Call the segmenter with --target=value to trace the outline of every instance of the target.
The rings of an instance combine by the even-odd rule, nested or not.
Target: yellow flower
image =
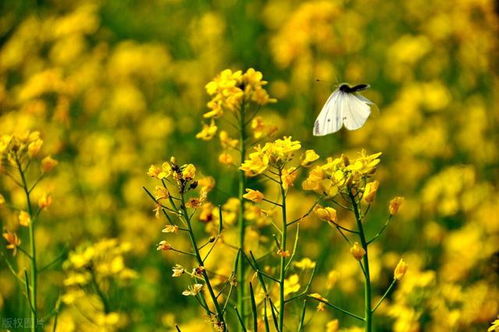
[[[215,184],[215,180],[214,178],[210,176],[205,176],[207,177],[200,178],[198,181],[198,186],[199,186],[201,191],[208,193],[209,192],[214,188]]]
[[[407,272],[408,266],[403,259],[400,259],[400,260],[396,267],[394,271],[394,279],[397,280],[401,280]]]
[[[381,152],[370,155],[367,155],[365,150],[362,150],[360,157],[354,160],[347,166],[346,165],[346,170],[352,172],[354,176],[362,176],[371,175],[375,172],[376,168],[380,161],[379,157],[381,154]]]
[[[201,132],[200,132],[196,134],[196,138],[208,141],[209,140],[211,140],[215,135],[217,131],[218,127],[216,126],[214,121],[212,120],[210,124],[203,124],[203,128],[202,128]]]
[[[296,267],[303,270],[307,269],[311,269],[315,268],[316,264],[315,262],[314,262],[310,259],[305,257],[300,261],[295,262],[294,265]]]
[[[294,293],[295,293],[300,290],[299,276],[296,274],[294,274],[290,276],[284,281],[284,294],[287,295]]]
[[[202,206],[203,202],[204,202],[204,198],[202,197],[198,198],[194,197],[192,197],[184,204],[189,208],[196,209]]]
[[[240,141],[236,139],[232,139],[225,130],[222,130],[219,135],[220,143],[223,149],[236,148],[239,142]]]
[[[20,225],[23,226],[27,227],[29,226],[31,222],[31,218],[29,214],[25,211],[20,211],[19,215],[18,216],[18,220]]]
[[[335,223],[337,219],[337,212],[334,208],[328,207],[324,207],[326,208],[318,207],[320,208],[316,208],[315,211],[316,215],[321,219],[328,222]]]
[[[1,193],[0,195],[0,206],[2,206],[6,202],[4,197]]]
[[[335,332],[339,331],[339,323],[338,319],[336,319],[329,321],[326,325],[326,332]]]
[[[214,216],[213,211],[214,207],[212,203],[206,202],[208,203],[204,203],[201,207],[201,211],[199,215],[199,221],[206,223],[211,222],[214,218]]]
[[[17,248],[21,245],[21,241],[20,239],[15,233],[11,232],[4,232],[2,235],[5,240],[7,241],[7,245],[6,248],[12,250],[13,250],[13,255],[16,255],[17,251]]]
[[[232,165],[234,164],[234,160],[232,156],[232,155],[226,152],[223,152],[219,155],[218,160],[221,164],[228,165]]]
[[[249,159],[245,160],[241,166],[240,169],[244,171],[247,176],[255,176],[262,173],[266,171],[269,166],[269,156],[259,147],[255,147],[257,151],[249,154]]]
[[[161,172],[161,168],[155,165],[151,165],[148,170],[147,173],[148,176],[157,178],[160,172]]]
[[[41,168],[42,172],[46,173],[50,172],[53,168],[57,166],[58,162],[58,161],[54,159],[50,156],[46,156],[48,157],[43,158],[41,162]]]
[[[390,215],[396,215],[398,212],[400,207],[404,201],[404,198],[399,196],[392,199],[389,204],[389,211]]]
[[[497,319],[496,319],[488,329],[487,332],[499,332],[499,318]]]
[[[264,199],[264,194],[257,190],[247,189],[246,190],[247,193],[243,195],[243,199],[244,198],[251,201],[259,203],[260,202]]]
[[[320,302],[321,301],[328,302],[328,300],[320,295],[319,293],[313,293],[309,295],[311,297],[320,300],[318,306],[317,307],[317,311],[319,311],[321,312],[325,310],[325,304],[322,302]]]
[[[39,138],[34,140],[28,144],[28,153],[29,157],[33,158],[34,157],[38,154],[40,150],[42,145],[43,145],[43,141]]]
[[[168,199],[170,196],[168,189],[163,186],[156,186],[155,189],[155,197],[156,201],[159,201],[163,199]]]
[[[253,132],[253,136],[255,139],[259,139],[263,137],[268,137],[272,135],[277,131],[278,127],[266,124],[261,116],[257,116],[252,120],[251,125],[251,129]]]
[[[178,264],[176,264],[172,269],[173,272],[172,277],[178,277],[182,275],[185,271],[184,267]]]
[[[264,151],[266,151],[269,155],[271,162],[275,163],[276,162],[285,162],[289,160],[294,156],[294,152],[301,148],[301,143],[298,141],[292,141],[292,137],[283,137],[283,139],[278,139],[271,143],[266,143],[264,147]]]
[[[305,153],[305,155],[301,163],[301,166],[306,167],[310,166],[312,163],[318,159],[319,159],[319,155],[313,150],[306,150]]]
[[[203,284],[199,284],[197,283],[192,286],[189,286],[188,289],[183,291],[182,294],[182,295],[187,296],[195,296],[200,292],[203,287]]]
[[[363,201],[369,204],[373,202],[377,192],[379,186],[379,182],[375,180],[366,184],[364,191],[363,197]]]
[[[283,184],[283,188],[287,191],[290,186],[293,186],[295,180],[298,174],[295,167],[290,167],[292,168],[287,168],[282,170],[282,172],[281,179]]]
[[[167,233],[176,233],[179,229],[179,227],[175,225],[166,225],[164,229],[163,228],[162,232]]]
[[[287,250],[283,251],[282,249],[278,249],[277,254],[278,256],[285,257],[290,257],[291,255],[289,251]]]
[[[361,260],[364,256],[366,253],[366,252],[363,247],[360,246],[358,242],[355,242],[353,246],[351,247],[350,251],[353,257],[357,260]]]
[[[40,198],[38,201],[38,205],[40,209],[44,209],[48,207],[52,204],[52,197],[50,194],[44,193]]]
[[[166,251],[171,250],[173,247],[167,242],[163,240],[164,241],[160,241],[157,247],[158,252],[159,250]]]
[[[185,165],[182,171],[182,176],[184,179],[191,180],[195,177],[196,171],[196,169],[194,165],[190,164],[186,165]]]

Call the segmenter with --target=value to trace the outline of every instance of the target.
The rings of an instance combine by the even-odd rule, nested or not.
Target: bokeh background
[[[384,223],[387,201],[396,194],[407,198],[400,214],[372,252],[375,290],[381,294],[391,280],[393,268],[402,254],[409,265],[409,273],[377,313],[378,331],[485,331],[499,312],[498,268],[499,212],[497,129],[498,115],[497,43],[499,10],[493,0],[331,1],[276,0],[272,1],[91,0],[57,1],[4,0],[0,2],[0,135],[39,129],[45,142],[43,150],[60,160],[56,172],[40,184],[40,190],[50,190],[55,201],[36,227],[41,262],[48,262],[61,251],[110,237],[132,244],[125,261],[139,276],[116,293],[112,300],[121,315],[120,329],[128,331],[171,330],[177,322],[184,331],[199,331],[209,326],[193,300],[180,295],[187,282],[170,278],[172,265],[180,261],[176,255],[161,255],[155,250],[164,222],[154,218],[153,207],[141,188],[150,182],[145,173],[149,165],[176,155],[178,162],[191,162],[218,182],[209,199],[224,205],[235,194],[236,170],[218,164],[219,144],[197,140],[208,97],[203,86],[222,70],[254,68],[263,72],[269,94],[279,101],[261,110],[261,116],[279,127],[278,135],[292,136],[324,157],[366,149],[369,153],[384,152],[377,176],[382,184],[367,227],[373,232]],[[303,226],[298,255],[318,261],[318,274],[311,288],[318,291],[330,287],[329,298],[358,313],[362,307],[362,284],[358,267],[339,237],[324,224],[310,217]],[[365,95],[378,105],[363,129],[318,138],[312,136],[312,125],[323,103],[337,82],[372,84]],[[25,304],[17,285],[3,261],[0,265],[0,316],[17,317]],[[48,310],[58,300],[64,275],[59,264],[41,274],[42,305]],[[341,328],[353,330],[356,321],[335,312],[315,312],[312,307],[307,331],[325,330],[328,321],[339,318]],[[60,331],[92,330],[83,313],[64,306],[59,317]],[[297,187],[290,196],[292,215],[302,215],[314,201]],[[0,178],[0,194],[22,206],[22,197],[8,177]],[[0,227],[16,228],[16,213],[0,206]]]

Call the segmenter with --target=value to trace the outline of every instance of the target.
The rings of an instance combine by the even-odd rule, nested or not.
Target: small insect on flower
[[[374,103],[357,92],[370,88],[368,84],[360,84],[352,87],[345,83],[343,83],[332,93],[326,102],[315,122],[313,132],[313,136],[322,136],[339,131],[343,125],[349,130],[356,130],[363,126],[370,114],[370,106]]]

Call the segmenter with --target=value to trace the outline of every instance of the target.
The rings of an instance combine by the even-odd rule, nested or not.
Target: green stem
[[[29,229],[30,255],[30,291],[29,295],[30,297],[30,301],[33,307],[33,310],[31,310],[31,331],[36,331],[37,325],[37,270],[35,236],[35,232],[34,223],[35,223],[32,205],[31,202],[30,192],[24,172],[20,161],[16,158],[17,166],[21,177],[23,190],[25,194],[26,202],[29,215],[31,220],[28,227]]]
[[[224,320],[224,316],[223,311],[219,304],[208,275],[204,267],[204,263],[199,251],[191,223],[187,209],[185,205],[185,200],[183,192],[181,195],[181,208],[184,220],[186,221],[188,228],[189,237],[191,241],[191,244],[195,252],[194,254],[198,263],[200,267],[203,267],[202,272],[203,278],[208,289],[211,298],[216,310],[217,314],[217,318],[220,323],[222,327],[222,331],[227,331],[227,327]]]
[[[378,302],[374,307],[372,310],[373,314],[381,304],[386,297],[390,292],[396,283],[396,281],[398,280],[394,279],[393,280],[386,291],[385,292]]]
[[[353,208],[358,229],[360,241],[362,246],[365,251],[365,254],[363,258],[363,262],[365,282],[365,293],[364,297],[365,301],[365,332],[373,332],[372,325],[373,312],[371,306],[372,289],[371,284],[369,264],[368,251],[368,243],[366,239],[361,217],[359,207],[355,198],[351,191],[349,189],[349,196],[352,203]]]
[[[282,255],[281,258],[279,287],[280,285],[279,294],[280,299],[279,320],[279,331],[284,331],[284,322],[285,300],[284,292],[285,286],[285,282],[286,270],[285,272],[286,264],[286,252],[287,230],[287,225],[286,202],[286,192],[283,185],[281,176],[283,171],[279,168],[279,176],[281,195],[282,222],[281,245],[280,243]]]
[[[245,250],[244,242],[245,238],[244,201],[243,196],[245,192],[246,184],[246,178],[243,170],[239,170],[239,203],[240,201],[238,218],[239,236],[239,245],[240,249],[244,254]],[[240,313],[243,318],[245,317],[245,304],[244,300],[245,292],[245,263],[243,259],[239,264],[237,274],[238,289],[237,296],[237,304]],[[246,154],[246,128],[245,119],[246,107],[244,103],[241,105],[239,130],[240,134],[239,140],[240,158],[240,164],[244,162]]]

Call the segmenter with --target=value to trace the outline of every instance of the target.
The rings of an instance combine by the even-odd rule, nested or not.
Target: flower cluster
[[[372,200],[377,189],[377,185],[373,184],[366,185],[366,181],[375,173],[376,167],[380,161],[379,157],[382,153],[377,153],[369,155],[363,150],[358,158],[350,160],[347,156],[343,155],[337,158],[328,158],[326,163],[322,165],[314,167],[309,173],[307,179],[303,182],[302,186],[304,190],[314,191],[329,198],[333,198],[339,193],[344,191],[348,188],[357,192],[361,191],[368,193],[370,198],[367,199]]]
[[[268,170],[273,168],[282,170],[285,164],[290,161],[296,156],[296,152],[301,149],[301,143],[298,141],[293,141],[291,137],[285,137],[265,144],[263,147],[257,145],[254,152],[250,153],[248,159],[244,161],[240,168],[245,172],[246,176],[255,176],[263,173]],[[301,165],[305,167],[309,165],[320,157],[312,150],[307,150],[302,158]],[[289,185],[294,169],[283,170],[283,175]]]
[[[204,118],[217,118],[223,115],[224,111],[230,111],[234,112],[240,110],[244,103],[253,103],[259,106],[263,106],[276,100],[270,97],[264,87],[268,83],[262,79],[264,75],[260,72],[250,68],[244,74],[241,70],[233,72],[230,68],[223,71],[212,81],[206,85],[206,91],[212,98],[207,105],[210,111],[204,114]]]
[[[98,289],[99,296],[104,297],[104,292],[109,286],[109,281],[128,281],[137,277],[136,272],[125,265],[124,255],[129,252],[132,248],[131,244],[118,241],[118,239],[105,239],[91,245],[83,245],[79,247],[74,251],[70,253],[68,259],[64,262],[63,267],[66,272],[66,277],[63,282],[66,291],[62,299],[66,304],[73,304],[80,297],[84,295],[83,288],[91,288]],[[106,298],[102,298],[103,303],[107,302]]]

